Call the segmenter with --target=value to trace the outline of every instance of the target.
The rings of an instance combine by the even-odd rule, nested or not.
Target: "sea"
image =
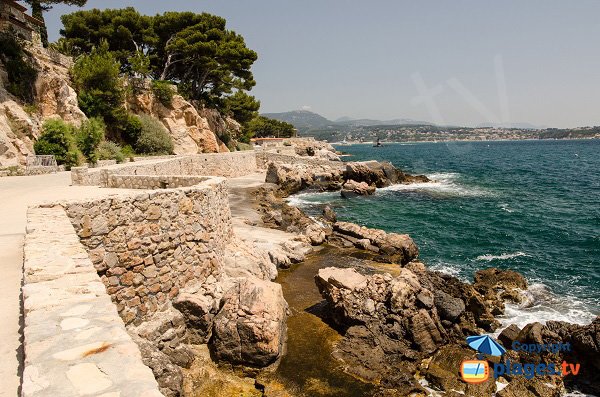
[[[534,321],[562,320],[586,325],[600,314],[600,140],[530,140],[522,141],[443,142],[439,143],[389,143],[377,148],[371,144],[341,145],[335,148],[346,154],[344,161],[387,160],[408,173],[427,175],[433,182],[391,186],[377,190],[373,196],[343,199],[338,192],[306,192],[290,197],[290,202],[317,217],[327,203],[338,213],[338,219],[392,232],[410,234],[419,247],[421,260],[430,268],[470,281],[477,270],[492,267],[515,270],[523,274],[529,282],[526,301],[519,305],[509,304],[501,320],[504,326],[514,323],[521,326]]]

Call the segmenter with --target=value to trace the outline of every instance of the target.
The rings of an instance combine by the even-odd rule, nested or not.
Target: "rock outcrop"
[[[78,106],[77,96],[71,85],[68,71],[70,63],[62,64],[51,59],[48,54],[50,50],[39,48],[31,48],[39,74],[35,83],[36,101],[34,106],[26,106],[6,90],[7,75],[0,62],[0,167],[24,165],[28,155],[34,154],[33,145],[41,132],[41,126],[46,119],[53,118],[58,118],[76,125],[87,119]]]
[[[344,336],[337,346],[335,355],[345,363],[347,372],[374,382],[381,382],[385,389],[392,389],[405,395],[422,390],[413,375],[419,371],[431,385],[448,392],[452,390],[474,396],[489,396],[497,390],[494,380],[477,386],[465,384],[459,377],[459,367],[462,360],[475,358],[475,351],[465,347],[465,337],[492,331],[499,325],[490,313],[493,309],[475,288],[453,277],[428,271],[422,263],[413,261],[400,269],[400,273],[394,277],[388,274],[363,275],[351,268],[322,268],[315,277],[315,282],[328,307],[327,314]]]
[[[196,107],[179,95],[174,95],[170,107],[165,106],[155,97],[149,87],[145,87],[143,91],[129,99],[127,104],[130,110],[136,113],[144,113],[159,119],[168,130],[173,140],[174,146],[174,153],[180,155],[204,153],[216,153],[229,151],[225,145],[220,141],[211,128],[209,121],[206,117],[202,117]]]
[[[422,175],[415,176],[407,174],[396,168],[389,162],[366,161],[364,162],[355,162],[347,163],[344,178],[347,180],[353,180],[357,182],[364,182],[371,186],[382,188],[395,184],[404,183],[427,182],[431,181],[426,176]]]
[[[293,164],[289,164],[274,162],[270,162],[267,169],[266,182],[278,185],[281,196],[285,197],[298,192],[304,189],[312,188],[324,191],[339,190],[343,183],[343,173],[342,169],[323,165],[312,165],[301,163]]]
[[[365,182],[357,182],[353,180],[348,180],[342,187],[341,196],[345,198],[349,198],[358,196],[362,196],[371,195],[375,193],[375,187],[369,185]]]
[[[567,376],[563,378],[565,386],[570,390],[576,389],[584,393],[595,395],[600,394],[600,317],[597,317],[590,325],[580,325],[559,321],[549,321],[544,325],[540,323],[530,323],[521,329],[514,324],[502,331],[498,338],[509,351],[509,358],[514,362],[531,362],[554,363],[559,366],[563,361],[581,366],[577,376]],[[512,345],[515,341],[521,344],[562,344],[566,346],[566,350],[555,352],[530,353],[522,351],[516,352],[512,349]],[[511,386],[512,382],[502,396],[517,396],[523,385],[517,384]],[[546,394],[538,394],[552,396],[559,391],[556,386],[545,390]],[[538,387],[543,389],[542,384]]]
[[[387,233],[383,230],[373,229],[347,222],[337,222],[333,225],[334,237],[350,242],[355,247],[368,250],[378,254],[381,261],[396,263],[403,265],[417,258],[419,253],[418,248],[408,234]]]

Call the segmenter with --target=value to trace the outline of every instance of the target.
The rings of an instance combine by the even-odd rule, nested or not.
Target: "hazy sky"
[[[505,0],[496,2],[476,0],[433,1],[277,0],[173,0],[167,1],[89,0],[87,8],[113,8],[133,6],[143,13],[153,14],[169,10],[205,11],[226,17],[229,27],[245,37],[248,46],[258,52],[259,58],[253,68],[257,85],[251,92],[262,101],[261,112],[277,112],[306,108],[333,119],[343,116],[384,119],[405,118],[453,124],[473,125],[493,121],[528,122],[538,125],[562,127],[600,125],[600,0]],[[57,39],[61,25],[60,15],[76,9],[58,5],[46,15],[51,40]]]

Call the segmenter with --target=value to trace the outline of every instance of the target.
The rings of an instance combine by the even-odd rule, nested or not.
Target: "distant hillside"
[[[373,126],[384,125],[434,125],[428,122],[409,119],[400,118],[389,120],[363,119],[354,119],[347,117],[343,117],[337,120],[336,119],[336,124],[345,125],[355,127]]]
[[[275,113],[263,113],[264,116],[274,119],[287,122],[295,126],[300,133],[304,133],[316,130],[325,129],[344,129],[358,127],[363,127],[385,125],[433,125],[430,123],[426,122],[400,118],[391,120],[361,119],[356,119],[349,117],[342,117],[334,121],[328,119],[314,112],[303,110],[298,110],[289,112]]]
[[[335,123],[316,113],[303,110],[296,110],[298,111],[293,111],[278,113],[265,113],[261,115],[277,120],[288,122],[296,127],[300,131],[305,131],[309,129],[326,127]]]

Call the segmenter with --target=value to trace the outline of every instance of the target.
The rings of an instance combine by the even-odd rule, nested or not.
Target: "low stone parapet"
[[[22,397],[64,397],[89,395],[102,396],[162,397],[151,369],[143,364],[138,346],[132,341],[114,305],[62,207],[58,206],[47,208],[29,208],[24,253],[24,281],[23,292],[25,324],[24,331],[24,346],[25,364],[23,376]]]
[[[72,185],[91,185],[108,186],[110,175],[143,175],[166,176],[172,175],[189,176],[206,176],[237,177],[251,174],[257,171],[257,159],[254,151],[244,151],[229,153],[214,153],[180,156],[171,156],[166,158],[121,164],[97,169],[92,169],[77,167],[72,169]]]
[[[198,176],[164,175],[162,176],[150,175],[109,175],[107,187],[112,188],[139,189],[161,189],[187,187],[199,184],[211,178],[210,177]]]

